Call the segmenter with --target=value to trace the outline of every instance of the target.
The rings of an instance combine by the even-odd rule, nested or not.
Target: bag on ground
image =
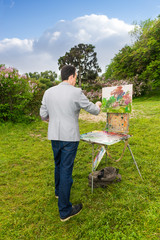
[[[107,167],[103,168],[104,169],[98,171],[94,171],[94,172],[89,174],[88,178],[89,182],[89,186],[92,186],[92,175],[93,177],[93,186],[94,188],[101,187],[108,187],[106,186],[113,183],[120,182],[121,180],[121,175],[119,173],[119,169],[117,169],[113,167]]]

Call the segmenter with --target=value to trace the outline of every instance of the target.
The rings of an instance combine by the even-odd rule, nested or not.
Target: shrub
[[[128,79],[123,80],[119,80],[109,79],[105,82],[107,83],[102,84],[102,87],[107,87],[118,86],[122,85],[133,84],[133,97],[137,97],[143,95],[143,94],[148,92],[149,90],[150,92],[150,86],[146,83],[148,82],[141,81],[138,76],[139,75],[137,75],[133,77]]]
[[[90,84],[91,83],[82,83],[82,88],[83,92],[87,97],[90,101],[95,102],[101,100],[102,96],[102,83],[97,81],[97,80],[96,78],[95,82]]]
[[[40,78],[37,80],[33,78],[30,78],[29,81],[30,87],[31,85],[33,95],[31,101],[29,102],[27,107],[31,110],[30,111],[31,116],[35,116],[35,117],[39,116],[39,111],[44,92],[49,88],[55,86],[60,83],[59,81],[55,81],[53,82],[48,79],[44,78]]]
[[[28,108],[27,107],[28,104],[32,98],[33,94],[33,90],[29,83],[29,82],[26,75],[20,75],[16,69],[10,67],[8,68],[4,65],[0,65],[0,121],[6,121],[10,120],[15,122],[19,122],[25,119],[29,119],[30,117],[30,113]]]
[[[105,80],[104,76],[100,77],[99,77],[96,79],[94,84],[82,84],[82,88],[84,93],[89,99],[89,100],[93,102],[100,101],[102,98],[102,88],[105,87],[119,86],[122,85],[133,84],[133,97],[137,97],[143,95],[144,93],[148,93],[151,89],[151,85],[148,84],[147,81],[145,82],[141,80],[140,79],[138,75],[128,79],[123,80],[119,80],[111,79]]]

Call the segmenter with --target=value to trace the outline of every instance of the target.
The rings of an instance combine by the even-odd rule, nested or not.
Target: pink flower
[[[8,78],[9,74],[7,72],[5,75],[5,78]]]
[[[9,70],[8,68],[9,72],[13,72],[14,71],[13,68],[9,68]]]
[[[2,65],[1,70],[5,70],[5,66],[3,66]]]
[[[26,75],[22,75],[22,78],[27,79],[27,76]]]

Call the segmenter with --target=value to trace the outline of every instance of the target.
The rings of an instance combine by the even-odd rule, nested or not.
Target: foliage
[[[56,80],[57,76],[56,72],[49,71],[41,72],[40,74],[36,72],[22,75],[20,75],[18,71],[14,68],[8,68],[4,65],[0,65],[0,121],[6,121],[10,120],[16,122],[27,120],[32,120],[35,116],[39,115],[39,110],[41,103],[42,98],[44,91],[53,86],[57,84]]]
[[[91,102],[95,103],[96,101],[100,101],[100,100],[102,97],[102,90],[96,90],[92,89],[89,91],[83,90],[83,92]]]
[[[138,28],[136,25],[134,31],[131,32],[131,36],[135,37],[136,40],[132,46],[126,46],[119,51],[112,60],[111,64],[107,66],[105,75],[106,79],[110,78],[111,79],[115,79],[119,80],[123,79],[131,81],[131,78],[134,82],[135,77],[138,85],[143,84],[145,88],[141,88],[141,94],[142,94],[151,88],[154,89],[160,86],[160,18],[153,20],[149,20],[142,22]]]
[[[57,74],[53,71],[53,73],[50,69],[50,71],[41,72],[41,73],[36,72],[32,73],[30,72],[25,74],[32,80],[36,80],[34,81],[38,84],[38,88],[44,90],[48,89],[48,88],[53,86],[55,83],[57,78]]]
[[[82,83],[82,88],[84,93],[89,99],[91,101],[95,103],[97,101],[102,100],[102,88],[105,87],[120,86],[122,85],[133,84],[133,97],[140,96],[141,96],[145,91],[148,95],[150,91],[151,92],[149,87],[143,81],[139,82],[137,76],[127,79],[123,80],[119,80],[109,79],[106,81],[104,76],[102,74],[101,78],[99,75],[96,79],[95,82],[91,84],[87,83]]]
[[[27,110],[27,106],[32,97],[32,90],[31,86],[30,86],[27,78],[26,75],[20,75],[16,69],[10,67],[8,68],[4,65],[0,65],[0,121],[5,121],[9,120],[14,121],[20,121],[24,119],[25,118],[30,118],[30,114],[28,108]]]
[[[31,100],[28,105],[28,107],[30,110],[31,115],[36,116],[38,116],[42,98],[45,91],[46,90],[51,87],[55,85],[57,85],[57,80],[56,82],[57,75],[55,72],[49,71],[39,73],[37,72],[31,73],[30,71],[27,75],[29,78],[29,82],[33,89],[33,96]]]
[[[111,185],[107,188],[96,188],[91,195],[91,189],[88,185],[88,176],[91,171],[92,157],[92,146],[84,142],[80,142],[74,165],[73,174],[73,184],[71,194],[71,202],[74,204],[82,202],[83,206],[82,212],[63,224],[59,219],[58,206],[58,202],[54,195],[54,164],[50,141],[46,139],[48,123],[42,122],[35,122],[28,125],[24,124],[19,124],[5,123],[0,125],[0,147],[1,187],[0,191],[1,211],[1,226],[0,239],[10,239],[15,240],[20,239],[31,240],[29,239],[62,240],[90,240],[94,239],[111,240],[158,240],[160,237],[160,221],[159,217],[160,199],[160,194],[159,190],[160,182],[159,173],[160,163],[159,159],[160,145],[160,97],[145,97],[133,100],[133,114],[130,120],[130,132],[133,136],[129,141],[133,153],[139,167],[144,180],[142,181],[139,176],[136,167],[128,150],[126,150],[123,159],[119,162],[114,162],[108,159],[107,165],[117,167],[122,177],[122,181]],[[80,129],[81,133],[102,129],[105,125],[105,118],[103,122],[96,122],[80,121]],[[123,143],[108,147],[113,156],[118,157],[122,151],[123,147]],[[104,158],[97,169],[102,169],[105,165],[105,159]]]
[[[42,79],[47,79],[51,81],[52,82],[54,82],[56,80],[57,76],[57,75],[53,70],[53,73],[50,69],[50,71],[45,71],[40,73],[36,72],[32,73],[30,72],[25,74],[31,79],[37,79],[35,80]]]
[[[145,82],[141,81],[140,82],[137,75],[133,77],[128,79],[122,80],[120,80],[108,79],[106,83],[101,86],[103,87],[107,87],[118,86],[130,84],[133,84],[133,97],[141,96],[144,93],[149,93],[149,89],[150,91],[151,89]]]
[[[101,70],[97,62],[97,53],[93,51],[95,47],[93,45],[89,44],[78,44],[78,46],[73,46],[75,47],[71,48],[69,52],[65,52],[67,53],[62,57],[61,56],[58,60],[59,69],[60,69],[66,64],[70,64],[76,67],[78,75],[78,83],[80,87],[83,81],[84,82],[93,82],[98,75],[98,71],[99,73]]]

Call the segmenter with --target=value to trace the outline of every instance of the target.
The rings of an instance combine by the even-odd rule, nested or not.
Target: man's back
[[[81,89],[73,86],[66,82],[63,82],[58,85],[47,90],[44,95],[42,102],[42,105],[40,110],[40,114],[43,118],[49,115],[48,140],[74,141],[79,141],[80,137],[79,130],[78,120],[80,109],[82,108],[91,113],[96,115],[99,113],[99,109],[96,105],[92,103],[86,98]]]

